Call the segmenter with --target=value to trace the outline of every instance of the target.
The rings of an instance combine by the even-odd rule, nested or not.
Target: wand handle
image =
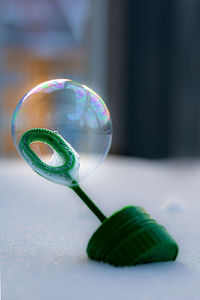
[[[83,201],[88,207],[96,216],[101,222],[105,221],[107,218],[101,211],[87,195],[80,187],[78,184],[77,185],[71,186],[71,188]]]

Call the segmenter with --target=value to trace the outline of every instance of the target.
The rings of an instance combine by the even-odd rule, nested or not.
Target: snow
[[[127,205],[141,205],[160,223],[164,225],[179,244],[180,252],[176,262],[155,263],[131,267],[116,268],[107,264],[95,262],[88,259],[85,251],[89,238],[98,226],[99,222],[70,189],[47,181],[33,172],[28,165],[19,160],[0,160],[0,245],[1,267],[2,299],[7,300],[45,300],[112,299],[161,300],[170,299],[199,299],[200,287],[200,160],[188,161],[165,160],[153,161],[110,156],[94,173],[83,182],[82,187],[91,197],[107,216]]]

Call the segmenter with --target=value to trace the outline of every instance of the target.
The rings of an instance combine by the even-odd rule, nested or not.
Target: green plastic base
[[[168,233],[164,227],[160,225],[148,215],[144,209],[140,207],[128,206],[117,212],[103,222],[102,224],[93,235],[90,240],[87,247],[87,253],[90,258],[98,261],[102,261],[117,266],[134,265],[138,264],[162,261],[170,261],[176,259],[178,252],[178,247],[175,241]]]

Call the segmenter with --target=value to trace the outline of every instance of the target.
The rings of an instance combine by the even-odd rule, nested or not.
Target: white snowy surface
[[[114,157],[110,156],[99,169],[83,182],[82,187],[95,201],[107,216],[127,205],[133,204],[143,206],[157,221],[165,226],[179,244],[180,252],[176,262],[157,263],[128,267],[118,268],[102,263],[92,261],[87,258],[85,250],[90,236],[100,223],[71,190],[47,181],[33,172],[30,167],[21,161],[0,161],[0,243],[1,265],[2,300],[74,300],[85,299],[89,300],[116,299],[156,300],[175,299],[200,299],[200,161],[151,161]]]

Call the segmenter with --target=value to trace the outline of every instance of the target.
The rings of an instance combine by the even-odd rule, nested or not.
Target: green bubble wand
[[[34,128],[25,132],[20,139],[19,146],[20,153],[32,168],[36,172],[47,179],[57,182],[61,182],[72,189],[96,216],[102,224],[93,235],[90,240],[87,247],[87,253],[90,258],[95,260],[107,262],[116,266],[133,265],[149,262],[175,260],[178,253],[178,247],[175,241],[168,233],[164,227],[160,225],[148,215],[142,207],[130,206],[126,207],[107,218],[96,205],[81,188],[77,181],[79,168],[79,155],[68,142],[63,139],[63,137],[56,132],[42,128]],[[30,145],[35,142],[41,142],[50,146],[63,163],[59,166],[49,165],[42,161],[35,152],[31,149]]]
[[[61,136],[55,132],[51,131],[47,129],[39,128],[31,129],[25,132],[22,137],[20,141],[19,148],[22,155],[25,159],[38,174],[48,179],[52,180],[52,178],[57,179],[62,179],[83,201],[96,216],[102,223],[106,218],[104,214],[100,210],[88,196],[80,187],[76,179],[73,178],[73,171],[75,166],[79,165],[79,159],[78,155],[74,149]],[[31,143],[35,142],[41,142],[46,144],[50,146],[59,156],[62,159],[63,163],[61,166],[54,166],[44,163],[30,147]]]

